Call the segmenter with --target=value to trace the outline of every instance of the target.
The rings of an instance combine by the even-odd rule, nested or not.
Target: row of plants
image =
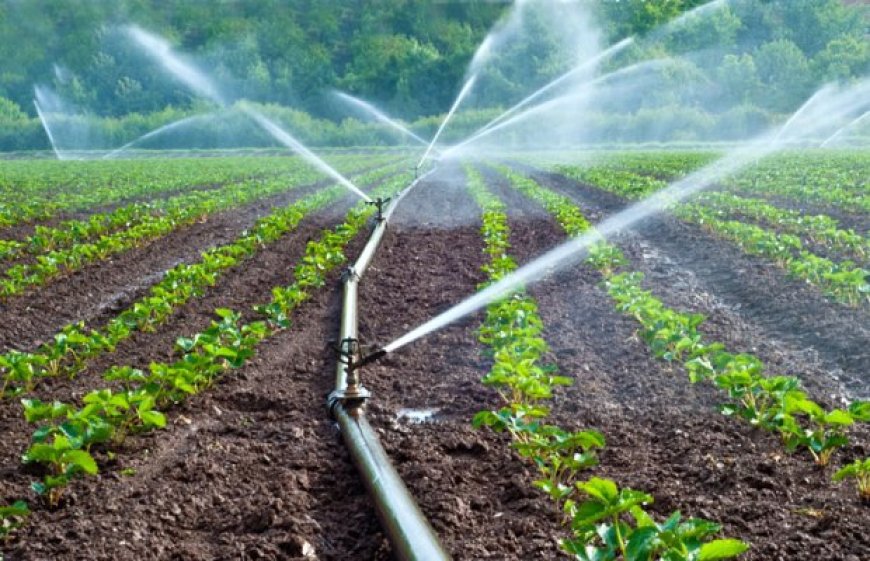
[[[805,249],[799,237],[789,234],[782,234],[736,220],[722,219],[719,211],[697,203],[678,205],[674,210],[676,216],[699,225],[714,234],[735,243],[747,254],[760,256],[770,259],[788,271],[790,275],[818,287],[828,296],[837,301],[853,306],[870,303],[870,271],[848,260],[838,262],[813,254]]]
[[[856,306],[870,301],[870,272],[849,260],[837,262],[806,250],[799,236],[765,229],[757,225],[722,218],[723,212],[718,205],[725,201],[732,203],[737,211],[738,204],[747,209],[745,215],[756,220],[773,220],[778,227],[782,222],[786,231],[796,231],[801,224],[800,235],[815,239],[829,239],[865,251],[868,239],[853,232],[829,227],[837,223],[826,216],[804,217],[798,212],[779,209],[765,203],[738,203],[735,199],[748,200],[725,194],[705,194],[713,204],[709,207],[705,198],[698,202],[675,205],[672,210],[680,218],[700,225],[712,233],[735,243],[748,254],[769,258],[783,267],[793,276],[820,288],[828,296],[847,305]],[[666,183],[653,177],[638,175],[632,172],[595,168],[582,168],[560,165],[557,170],[568,177],[586,182],[629,199],[643,198],[665,187]]]
[[[290,286],[273,288],[272,301],[254,307],[263,318],[243,325],[240,313],[229,309],[216,309],[217,318],[206,330],[189,337],[179,337],[176,343],[177,360],[170,362],[152,362],[146,372],[127,366],[115,366],[103,373],[109,387],[91,391],[82,398],[81,405],[59,402],[45,403],[31,399],[22,400],[26,421],[39,425],[32,435],[32,443],[23,456],[23,463],[41,465],[45,471],[44,477],[31,485],[34,491],[45,498],[49,506],[57,506],[65,487],[76,477],[99,473],[96,451],[107,451],[125,440],[128,436],[164,427],[166,423],[165,409],[210,387],[227,371],[242,367],[255,353],[258,345],[267,338],[290,327],[290,315],[295,308],[309,298],[313,290],[324,287],[328,274],[347,259],[342,250],[358,233],[376,210],[362,201],[349,210],[343,223],[308,243],[304,256],[294,269],[294,281]],[[375,197],[393,195],[410,180],[409,174],[402,174],[373,191]]]
[[[20,263],[8,268],[0,280],[0,297],[13,296],[79,269],[86,265],[149,243],[177,229],[201,220],[209,215],[248,204],[311,182],[323,175],[309,167],[299,167],[294,174],[269,180],[256,180],[230,185],[213,191],[194,191],[173,198],[166,202],[160,214],[153,214],[138,224],[117,232],[100,236],[97,240],[76,243],[69,247],[47,252],[37,256],[34,263]],[[361,157],[356,163],[361,167],[369,164]]]
[[[176,191],[188,191],[196,188],[269,178],[298,172],[302,163],[296,157],[230,157],[225,158],[174,158],[134,160],[97,160],[81,161],[21,160],[0,162],[0,228],[34,220],[43,220],[59,214],[89,210],[98,207],[155,198]],[[329,159],[340,170],[359,161],[359,155],[335,155]],[[369,159],[370,165],[385,164],[396,156],[378,155]]]
[[[831,206],[850,213],[870,213],[870,193],[867,182],[870,175],[870,158],[865,151],[854,151],[832,152],[794,151],[763,159],[744,172],[724,182],[731,190],[767,197],[773,196]]]
[[[72,245],[112,233],[120,229],[138,224],[154,215],[162,205],[151,203],[133,203],[109,212],[90,215],[87,219],[62,221],[57,227],[48,227],[36,224],[33,234],[21,241],[12,239],[8,240],[0,240],[0,260],[9,260],[25,255],[35,255],[72,246]]]
[[[870,422],[870,402],[854,401],[845,409],[827,409],[811,399],[802,389],[800,380],[793,376],[766,376],[763,361],[750,354],[728,352],[720,342],[706,342],[698,329],[706,317],[701,314],[686,314],[669,308],[642,287],[643,274],[639,272],[621,272],[628,262],[618,247],[608,243],[599,243],[590,250],[587,262],[602,274],[608,291],[620,311],[634,317],[641,325],[640,335],[657,358],[683,364],[692,383],[708,382],[725,394],[729,400],[719,408],[723,414],[745,420],[754,427],[777,433],[788,451],[806,450],[818,465],[827,466],[835,452],[849,444],[848,432],[855,422]],[[517,189],[543,204],[571,237],[579,234],[576,223],[559,218],[580,211],[568,198],[556,194],[503,166],[502,171]],[[859,492],[865,493],[868,465],[860,461],[836,473],[835,478],[854,477],[859,485]],[[548,191],[548,195],[533,195],[534,191]]]
[[[759,160],[736,175],[724,179],[723,184],[730,189],[763,197],[771,196],[837,207],[848,212],[867,212],[870,208],[870,196],[867,189],[867,178],[870,174],[870,159],[865,152],[855,151],[809,150],[805,149],[778,153]],[[611,171],[627,173],[625,187],[643,187],[644,181],[632,176],[639,176],[669,182],[682,177],[712,162],[722,154],[710,151],[619,151],[566,155],[561,161],[587,157],[594,160],[594,165],[586,168],[590,176]],[[566,166],[572,171],[576,171],[576,166]],[[544,162],[543,155],[536,160]]]
[[[633,561],[654,559],[711,561],[736,557],[748,549],[747,544],[735,539],[711,539],[721,528],[718,524],[700,519],[683,519],[678,511],[662,523],[657,523],[644,507],[654,501],[648,493],[620,487],[611,480],[597,477],[581,480],[582,471],[598,464],[597,451],[605,446],[605,438],[600,432],[592,430],[570,431],[546,422],[549,412],[547,404],[557,386],[571,385],[573,379],[556,374],[555,366],[542,363],[548,347],[543,337],[543,324],[533,299],[521,290],[488,306],[479,334],[480,341],[487,345],[494,364],[482,381],[497,391],[502,400],[502,407],[495,411],[480,411],[473,419],[474,426],[509,433],[517,453],[535,466],[541,476],[533,484],[548,495],[564,515],[562,522],[571,530],[571,537],[560,541],[562,550],[580,560],[588,561],[620,558]],[[469,190],[483,211],[481,232],[490,261],[481,268],[488,276],[487,284],[498,280],[516,269],[516,264],[509,256],[509,230],[503,204],[487,190],[481,176],[473,169],[467,168]],[[562,205],[560,216],[578,230],[588,229],[589,225],[577,210]],[[556,206],[553,193],[535,190],[540,200]]]
[[[720,409],[723,414],[747,421],[754,427],[778,434],[788,451],[807,450],[819,466],[827,466],[835,452],[849,444],[848,431],[857,422],[870,422],[870,402],[855,401],[848,408],[828,410],[808,397],[801,387],[800,379],[793,376],[768,376],[761,360],[751,354],[727,352],[721,343],[705,341],[698,328],[705,319],[702,314],[686,314],[669,308],[642,287],[643,274],[638,272],[624,272],[606,277],[607,290],[620,311],[634,317],[641,325],[640,335],[656,357],[683,364],[692,382],[708,382],[723,392],[729,400]]]
[[[224,272],[256,254],[259,250],[277,240],[295,228],[306,215],[331,203],[346,193],[344,187],[334,186],[303,198],[257,220],[255,224],[230,243],[212,248],[202,253],[201,259],[193,263],[182,263],[167,272],[159,283],[153,286],[147,294],[114,317],[101,329],[89,329],[83,321],[69,324],[32,352],[12,350],[0,355],[0,374],[3,378],[2,396],[19,395],[32,391],[40,379],[62,375],[73,377],[85,367],[87,361],[113,350],[136,331],[150,332],[165,321],[181,306],[193,298],[201,296],[208,287],[213,286]],[[390,165],[354,178],[364,184],[374,182],[397,171],[397,165]]]
[[[721,217],[745,217],[753,221],[773,226],[779,231],[799,236],[804,240],[850,255],[857,259],[866,259],[870,253],[870,237],[858,234],[853,229],[841,229],[838,221],[826,215],[813,215],[774,206],[761,199],[743,197],[723,192],[703,193],[698,199],[698,203],[717,212]]]

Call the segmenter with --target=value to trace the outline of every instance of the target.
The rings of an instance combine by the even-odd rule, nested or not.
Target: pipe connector
[[[339,279],[341,284],[351,281],[357,282],[361,279],[359,275],[352,266],[347,266],[341,273]]]

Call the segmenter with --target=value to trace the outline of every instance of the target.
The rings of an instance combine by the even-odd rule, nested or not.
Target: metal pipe
[[[413,182],[395,197],[377,224],[354,266],[348,269],[344,276],[343,305],[339,340],[341,345],[335,380],[335,388],[328,400],[329,410],[339,424],[345,443],[371,497],[382,525],[390,540],[397,558],[406,561],[445,561],[451,559],[389,460],[374,431],[365,418],[363,406],[370,393],[362,386],[353,364],[359,364],[357,299],[359,282],[370,263],[386,229],[386,225],[399,201],[431,171]]]
[[[390,462],[375,433],[359,409],[349,411],[339,406],[336,410],[336,418],[355,465],[359,471],[368,491],[374,502],[380,520],[390,540],[396,557],[403,560],[445,561],[451,559],[439,542],[436,535]]]

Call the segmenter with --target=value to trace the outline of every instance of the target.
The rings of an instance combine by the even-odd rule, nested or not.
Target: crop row
[[[55,227],[37,225],[33,234],[22,241],[14,240],[0,240],[0,260],[14,258],[23,254],[36,255],[69,247],[108,235],[121,229],[127,229],[167,213],[176,212],[195,201],[229,192],[240,183],[250,183],[250,180],[229,184],[210,192],[191,192],[164,199],[159,199],[143,203],[131,203],[108,212],[92,214],[85,219],[64,221]],[[283,180],[298,184],[312,182],[324,176],[303,162],[294,159],[295,167],[291,167],[274,180]],[[348,172],[372,165],[369,160],[356,159],[345,162],[343,171]]]
[[[746,253],[765,257],[772,260],[787,270],[793,277],[801,279],[822,289],[824,293],[836,300],[853,306],[870,303],[870,272],[848,260],[837,262],[816,255],[804,249],[799,237],[788,234],[781,234],[750,224],[746,224],[737,220],[721,220],[717,211],[698,204],[679,205],[674,211],[678,217],[698,224],[705,229],[736,244]]]
[[[244,205],[300,186],[318,178],[320,174],[307,168],[299,168],[294,175],[263,181],[249,181],[210,191],[195,191],[173,198],[160,214],[154,214],[138,224],[117,232],[101,236],[95,241],[75,243],[71,247],[56,250],[37,256],[34,263],[20,263],[8,268],[0,282],[0,298],[21,294],[30,288],[42,285],[53,279],[77,270],[86,265],[146,244],[179,228],[196,222],[209,215]],[[361,159],[357,165],[366,164]]]
[[[856,233],[852,229],[842,230],[838,221],[826,215],[809,215],[798,211],[776,207],[761,199],[747,198],[723,192],[702,193],[697,202],[716,211],[723,216],[743,216],[755,222],[768,224],[780,231],[800,236],[816,244],[853,256],[858,259],[866,259],[870,254],[870,238]]]
[[[335,186],[315,193],[257,220],[255,224],[230,243],[204,251],[199,262],[180,264],[167,272],[161,281],[152,287],[147,294],[114,317],[102,330],[88,329],[82,321],[67,325],[48,342],[41,345],[33,352],[9,351],[0,356],[0,374],[3,378],[2,395],[18,395],[31,391],[40,379],[61,375],[72,377],[84,368],[86,362],[106,352],[112,352],[118,344],[127,339],[136,331],[152,331],[172,315],[173,311],[193,298],[201,296],[209,286],[213,286],[224,272],[256,254],[260,250],[293,230],[306,215],[333,202],[346,193],[343,187]],[[373,182],[395,172],[397,165],[391,165],[356,178],[363,184]]]
[[[574,383],[571,378],[556,375],[554,366],[541,364],[547,345],[542,336],[543,324],[532,298],[520,291],[488,306],[479,337],[492,353],[493,366],[482,382],[496,389],[503,399],[503,405],[498,411],[480,411],[474,418],[474,425],[510,433],[517,454],[533,463],[541,477],[534,485],[549,495],[564,514],[573,537],[559,542],[563,550],[581,560],[614,559],[620,556],[627,560],[664,558],[678,560],[700,559],[707,560],[732,558],[745,551],[748,546],[737,539],[709,539],[720,530],[719,524],[699,519],[681,520],[680,512],[675,512],[661,525],[643,508],[654,500],[650,494],[626,488],[620,489],[614,481],[597,477],[579,481],[580,472],[599,463],[596,451],[605,445],[604,435],[594,430],[570,431],[544,421],[550,412],[545,402],[552,397],[554,387]],[[493,283],[517,267],[509,255],[509,231],[503,203],[488,192],[479,174],[468,168],[468,187],[483,212],[482,233],[490,260],[483,268]],[[579,227],[586,222],[577,220],[577,213],[566,208],[560,216]],[[541,200],[551,200],[548,193],[538,190]]]
[[[735,176],[724,178],[721,184],[730,190],[766,198],[772,197],[794,201],[798,204],[803,201],[832,206],[848,213],[870,212],[870,196],[867,183],[870,172],[870,157],[865,153],[851,151],[843,152],[822,152],[801,151],[781,153],[762,159]],[[682,177],[713,160],[717,154],[711,153],[624,152],[617,155],[597,155],[594,166],[584,166],[581,171],[574,166],[567,166],[567,172],[577,174],[576,178],[595,183],[594,177],[613,171],[620,180],[619,188],[624,189],[623,196],[646,195],[665,185],[659,181],[670,181]]]
[[[760,201],[755,203],[729,195],[710,194],[714,207],[708,208],[705,201],[673,206],[675,214],[685,220],[696,223],[715,234],[735,243],[747,253],[771,259],[788,270],[791,275],[818,287],[838,301],[854,306],[870,301],[870,284],[868,271],[848,260],[836,262],[807,251],[797,236],[773,231],[735,220],[723,220],[720,216],[724,213],[714,205],[730,203],[735,210],[746,209],[747,216],[760,220],[782,221],[785,230],[795,230],[800,223],[804,226],[799,235],[814,239],[834,239],[854,247],[867,248],[867,239],[849,230],[838,230],[836,221],[827,216],[817,216],[801,219],[800,213],[778,209]],[[572,178],[591,183],[598,187],[630,199],[640,199],[666,186],[664,182],[651,177],[637,175],[630,172],[578,168],[562,166],[559,171]],[[834,226],[831,230],[823,225]]]
[[[267,338],[290,327],[289,316],[296,307],[309,298],[312,291],[325,285],[327,274],[346,260],[342,248],[357,235],[375,210],[361,201],[349,211],[343,223],[331,230],[324,231],[320,238],[309,242],[304,256],[294,269],[294,281],[290,286],[274,288],[272,301],[255,308],[264,318],[242,325],[239,313],[228,309],[215,310],[218,318],[205,330],[190,337],[180,337],[175,344],[179,359],[168,363],[154,362],[144,371],[125,366],[117,366],[105,371],[104,378],[120,389],[105,388],[91,391],[83,397],[81,406],[62,402],[44,403],[34,400],[22,400],[26,420],[39,425],[33,434],[32,443],[22,458],[25,463],[42,465],[47,474],[31,486],[39,494],[45,496],[50,505],[56,505],[65,487],[76,476],[97,474],[99,468],[94,453],[116,446],[128,436],[166,426],[166,415],[160,411],[210,387],[218,378],[229,370],[242,367],[255,353],[258,345]],[[374,196],[389,196],[398,191],[411,178],[406,173],[375,189]]]
[[[685,365],[691,382],[709,382],[724,393],[729,401],[720,407],[723,414],[745,420],[754,427],[778,433],[789,452],[805,448],[820,466],[827,466],[834,452],[848,444],[848,430],[855,422],[870,422],[870,402],[855,401],[846,409],[827,410],[806,395],[797,376],[765,376],[763,362],[752,354],[728,352],[720,342],[705,342],[698,328],[705,319],[702,314],[686,314],[670,309],[648,291],[641,289],[642,272],[619,272],[628,263],[619,249],[608,243],[601,243],[592,250],[587,262],[602,272],[608,292],[619,310],[635,318],[642,327],[640,334],[656,357]],[[580,210],[567,198],[552,194],[546,197],[550,202],[546,207],[570,236],[577,236],[576,225],[558,218]],[[517,189],[527,193],[545,189],[529,179],[502,167]],[[539,195],[531,198],[542,201],[545,197]]]
[[[234,182],[267,179],[298,171],[301,167],[299,158],[272,157],[268,158],[206,158],[162,159],[158,165],[149,160],[64,162],[50,161],[8,161],[2,163],[3,174],[0,183],[0,228],[23,222],[46,219],[59,213],[74,212],[122,202],[153,198],[178,190],[190,190],[193,185],[207,187]],[[335,165],[341,167],[359,160],[358,156],[335,156]],[[395,156],[379,156],[375,159],[384,163]]]

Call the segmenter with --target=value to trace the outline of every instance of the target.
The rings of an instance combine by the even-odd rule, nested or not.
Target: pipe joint
[[[341,273],[339,279],[342,284],[346,283],[350,281],[357,282],[360,280],[360,276],[355,270],[352,266],[347,266]]]

